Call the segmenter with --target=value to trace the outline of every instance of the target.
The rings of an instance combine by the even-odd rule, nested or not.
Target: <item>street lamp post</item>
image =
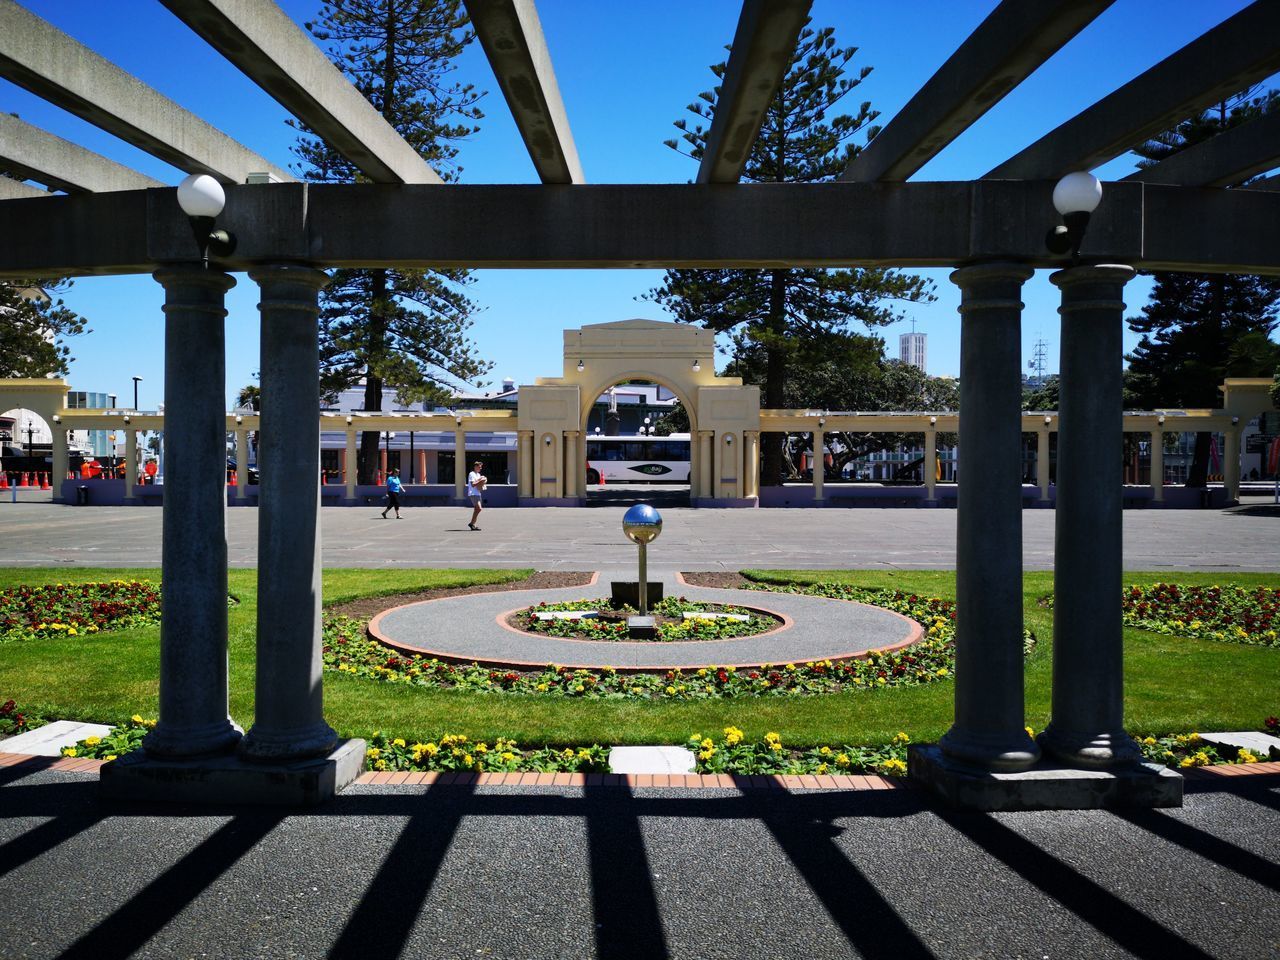
[[[138,383],[144,379],[139,376],[132,376],[134,394],[133,399],[133,409],[138,411]]]

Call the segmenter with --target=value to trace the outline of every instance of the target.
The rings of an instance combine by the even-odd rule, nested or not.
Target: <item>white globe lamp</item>
[[[221,184],[214,178],[206,174],[192,174],[182,180],[177,189],[177,196],[180,207],[187,216],[215,218],[222,212],[225,206],[225,192]]]

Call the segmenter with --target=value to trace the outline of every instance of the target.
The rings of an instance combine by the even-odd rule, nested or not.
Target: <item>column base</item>
[[[983,770],[1009,772],[1026,769],[1040,759],[1040,750],[1033,739],[1022,730],[1004,735],[983,734],[959,731],[954,726],[941,739],[938,745],[941,752],[948,760]]]
[[[1126,732],[1082,733],[1057,729],[1051,722],[1038,739],[1041,748],[1048,754],[1064,763],[1078,767],[1101,769],[1140,762],[1142,758],[1140,746]]]
[[[908,778],[941,796],[950,806],[981,811],[1067,810],[1124,807],[1149,808],[1182,806],[1184,780],[1179,773],[1155,764],[1139,763],[1105,771],[1074,769],[1043,760],[1025,771],[993,772],[951,761],[934,745],[912,745],[908,751]]]
[[[253,763],[273,764],[278,763],[294,763],[329,754],[338,742],[336,732],[323,721],[310,727],[274,732],[264,732],[256,725],[241,739],[237,752],[242,759]]]
[[[364,740],[345,740],[326,756],[296,763],[282,764],[249,763],[234,755],[200,760],[160,761],[138,750],[102,766],[100,774],[100,790],[103,797],[112,800],[212,804],[313,805],[329,800],[355,780],[363,770],[366,744]]]
[[[143,749],[148,756],[154,759],[167,761],[191,759],[215,756],[233,751],[243,736],[243,730],[229,719],[200,727],[179,728],[162,721],[146,735],[143,741]]]

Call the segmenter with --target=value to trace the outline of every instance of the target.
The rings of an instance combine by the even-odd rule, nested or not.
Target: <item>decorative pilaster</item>
[[[1163,477],[1164,472],[1163,461],[1163,438],[1164,432],[1161,427],[1151,432],[1150,437],[1151,452],[1150,457],[1150,484],[1152,488],[1152,503],[1160,503],[1164,502]]]
[[[812,433],[813,456],[812,469],[813,499],[816,504],[821,504],[824,498],[825,460],[823,455],[824,439],[825,435],[823,430],[819,429]]]
[[[165,615],[161,623],[158,725],[143,740],[147,755],[161,759],[184,759],[228,751],[242,736],[228,715],[227,550],[225,531],[225,293],[236,283],[230,275],[197,264],[162,268],[152,275],[165,289],[165,493],[162,518],[162,602]]]
[[[1042,504],[1047,504],[1050,498],[1049,491],[1051,479],[1050,466],[1050,425],[1046,422],[1037,432],[1036,476],[1040,494],[1040,500]]]
[[[316,412],[319,408],[318,292],[329,281],[325,273],[302,266],[281,265],[256,268],[249,275],[261,288],[261,398],[259,455],[258,602],[255,723],[240,745],[241,755],[250,760],[280,763],[327,755],[337,744],[336,732],[324,721],[321,674],[320,449]]]
[[[1058,437],[1052,719],[1039,741],[1046,751],[1068,763],[1088,767],[1105,767],[1139,760],[1139,748],[1123,729],[1122,534],[1122,498],[1121,471],[1123,443],[1122,365],[1123,287],[1135,274],[1129,265],[1073,266],[1049,277],[1061,290],[1060,424]]]
[[[924,457],[923,468],[927,503],[936,504],[937,500],[936,492],[937,474],[937,431],[935,427],[931,426],[926,429],[924,436]]]
[[[138,478],[137,433],[132,426],[126,425],[124,432],[125,436],[125,478],[124,501],[129,502],[134,500]]]
[[[1021,420],[1021,287],[1034,271],[1020,264],[996,263],[963,267],[950,275],[961,291],[960,441],[964,451],[964,471],[958,490],[957,543],[957,609],[955,723],[938,744],[949,759],[991,770],[1022,770],[1036,761],[1040,752],[1025,730],[1022,592]]]

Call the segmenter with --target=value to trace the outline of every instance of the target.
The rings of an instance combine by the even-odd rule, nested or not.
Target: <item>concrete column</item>
[[[165,289],[165,488],[162,518],[162,607],[158,724],[143,741],[147,754],[157,758],[186,758],[223,752],[233,747],[242,734],[228,716],[227,553],[225,530],[225,292],[236,283],[230,275],[195,264],[158,269],[153,276]]]
[[[931,426],[925,432],[924,437],[925,441],[923,469],[927,503],[936,503],[937,463],[937,430]]]
[[[423,475],[425,484],[437,484],[439,481],[439,450],[424,451],[425,462],[424,471]]]
[[[1123,451],[1122,363],[1123,287],[1135,274],[1129,265],[1077,266],[1051,274],[1050,280],[1061,289],[1060,406],[1057,479],[1052,720],[1039,739],[1044,749],[1066,762],[1089,767],[1103,767],[1137,760],[1141,754],[1123,728],[1122,545],[1122,486],[1119,480]]]
[[[135,493],[138,477],[137,444],[137,433],[131,426],[125,425],[125,453],[126,465],[124,497],[125,501],[131,501],[135,499]]]
[[[248,432],[243,429],[236,429],[235,434],[236,464],[236,478],[237,482],[236,495],[236,500],[245,500],[247,496],[247,489],[249,477],[248,463],[249,455]]]
[[[743,434],[744,445],[744,496],[751,498],[759,498],[759,489],[760,465],[759,460],[759,431],[748,431]]]
[[[1150,443],[1151,447],[1150,464],[1152,495],[1152,500],[1155,504],[1164,502],[1163,479],[1163,429],[1158,429],[1150,433]]]
[[[427,478],[426,455],[426,451],[420,449],[415,452],[415,475],[417,483],[424,484],[428,482]]]
[[[344,456],[345,478],[345,498],[349,501],[355,500],[358,474],[357,436],[353,427],[349,426],[346,430]]]
[[[564,431],[564,475],[565,497],[571,498],[579,496],[580,486],[579,480],[584,474],[583,460],[578,445],[579,431]]]
[[[825,463],[823,457],[824,433],[822,429],[813,432],[812,436],[813,448],[813,460],[812,464],[813,474],[813,498],[816,503],[821,503],[824,498]]]
[[[521,429],[518,433],[518,461],[519,477],[518,496],[522,498],[531,498],[535,495],[534,474],[533,431]]]
[[[320,463],[318,355],[318,292],[329,281],[325,273],[302,266],[280,265],[254,268],[249,275],[260,286],[261,350],[261,439],[259,451],[258,598],[255,721],[240,746],[241,755],[253,761],[286,762],[330,753],[338,739],[323,717],[321,662]]]
[[[715,465],[713,455],[713,431],[698,431],[697,441],[699,454],[698,476],[698,498],[709,499],[713,496],[714,485],[713,480]]]
[[[379,469],[381,474],[382,482],[385,483],[388,472],[388,453],[385,446],[379,447]]]
[[[455,499],[462,502],[465,498],[466,492],[466,478],[469,471],[469,466],[466,462],[465,432],[459,427],[454,433],[455,455]]]
[[[1037,431],[1037,446],[1036,469],[1037,484],[1040,492],[1040,499],[1042,503],[1048,503],[1050,499],[1049,495],[1050,481],[1050,428],[1047,423]]]
[[[994,770],[1017,770],[1036,762],[1040,752],[1025,730],[1022,587],[1021,430],[1021,287],[1034,270],[1016,263],[993,263],[963,267],[950,275],[961,290],[960,434],[966,457],[965,480],[958,487],[957,544],[957,609],[955,723],[939,744],[950,759]]]
[[[56,502],[61,500],[63,496],[63,486],[69,467],[69,454],[66,429],[59,424],[51,423],[52,444],[51,459],[51,499]]]
[[[1224,490],[1228,504],[1239,502],[1241,472],[1240,465],[1240,441],[1242,433],[1239,427],[1234,425],[1224,432],[1223,457],[1223,466]]]

